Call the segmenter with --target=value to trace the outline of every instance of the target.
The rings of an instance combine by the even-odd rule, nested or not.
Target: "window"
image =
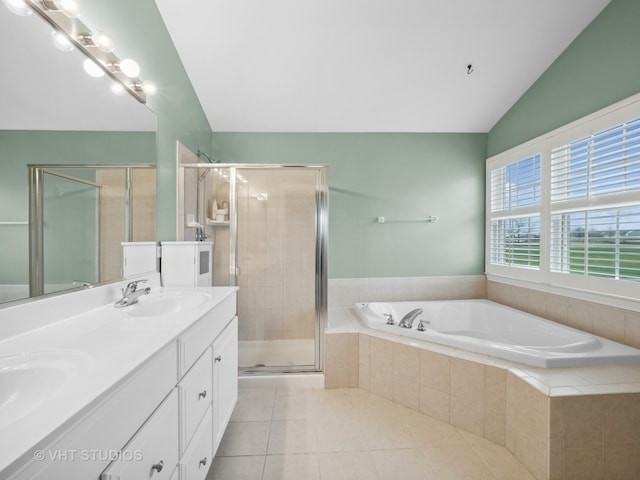
[[[545,285],[637,299],[640,285],[640,94],[629,99],[487,160],[487,273]]]
[[[640,228],[640,119],[636,119],[569,143],[551,150],[551,243],[550,266],[552,272],[627,280],[640,280],[640,245],[637,234]]]
[[[491,182],[490,193],[491,202],[490,251],[490,262],[494,265],[500,265],[517,267],[540,268],[540,216],[539,209],[541,201],[540,155],[533,155],[494,169],[490,173]]]

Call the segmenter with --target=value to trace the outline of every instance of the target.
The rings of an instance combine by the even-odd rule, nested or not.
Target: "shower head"
[[[209,155],[199,150],[197,151],[197,155],[199,158],[203,158],[204,157],[207,161],[209,163],[219,163],[213,159],[212,156]]]

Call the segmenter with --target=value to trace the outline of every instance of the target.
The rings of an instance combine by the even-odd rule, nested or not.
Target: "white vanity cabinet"
[[[238,384],[237,380],[238,364],[238,321],[236,316],[213,343],[214,366],[213,371],[213,386],[215,394],[214,401],[214,454],[217,450],[238,398]]]
[[[183,242],[161,242],[161,276],[163,286],[172,287],[182,287],[195,286],[204,287],[212,285],[212,261],[213,255],[212,250],[213,246],[213,242],[197,242],[189,241]]]
[[[175,420],[175,430],[171,439],[169,433],[173,427],[169,426],[163,431],[155,427],[153,418],[157,412],[148,420],[124,450],[130,450],[140,443],[148,446],[144,451],[144,458],[151,454],[153,463],[141,469],[136,469],[136,475],[130,476],[120,473],[121,468],[118,462],[112,463],[102,476],[102,480],[157,479],[169,478],[177,463],[180,480],[203,480],[206,476],[220,440],[229,420],[237,399],[237,357],[238,329],[236,313],[236,299],[234,294],[223,301],[181,335],[178,340],[178,360],[179,381],[170,394],[173,419],[163,416],[165,425],[169,425]],[[155,445],[167,441],[174,450],[176,457],[165,455],[170,461],[159,464]],[[135,437],[153,437],[153,441],[146,443]],[[157,469],[160,464],[162,470],[167,472],[166,477]]]
[[[122,459],[114,461],[102,475],[102,480],[139,480],[149,478],[156,480],[170,480],[178,460],[178,439],[176,434],[178,427],[178,404],[177,393],[174,389],[121,451]]]
[[[204,480],[237,399],[237,338],[236,294],[234,290],[220,299],[212,308],[180,333],[177,338],[165,346],[124,379],[120,380],[92,406],[87,406],[83,413],[52,440],[43,441],[35,447],[45,452],[44,458],[28,459],[15,474],[5,478],[12,480],[55,480],[59,479],[116,480]],[[56,458],[60,451],[67,457]],[[85,453],[98,457],[87,459]]]

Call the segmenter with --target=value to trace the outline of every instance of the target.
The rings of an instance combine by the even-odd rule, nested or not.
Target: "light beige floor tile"
[[[457,431],[467,444],[474,446],[477,445],[495,445],[495,443],[482,437],[475,434],[467,431],[463,429],[457,428]]]
[[[265,464],[263,480],[320,480],[320,472],[317,454],[312,454],[267,455]]]
[[[404,449],[402,450],[385,450],[374,452],[372,456],[373,463],[381,480],[436,480],[437,478],[435,473],[426,460],[420,449]]]
[[[441,421],[419,413],[414,412],[409,414],[401,416],[400,418],[408,428],[418,446],[423,447],[451,446],[464,445],[467,443],[462,436],[460,431],[451,425]]]
[[[407,407],[400,407],[390,400],[383,398],[360,389],[353,389],[351,392],[352,403],[353,407],[353,415],[359,417],[393,416],[394,417],[399,415],[401,409],[405,409]]]
[[[232,414],[231,421],[271,421],[273,412],[275,399],[275,390],[246,389],[248,390],[239,390],[237,403]]]
[[[535,480],[535,477],[504,447],[494,444],[483,444],[472,447],[475,451],[493,473],[498,480]]]
[[[494,475],[470,446],[454,446],[450,447],[426,448],[422,450],[428,462],[435,472],[437,476],[438,480],[495,480]]]
[[[230,422],[225,432],[217,453],[218,456],[236,456],[259,455],[265,455],[267,450],[267,443],[269,438],[270,422]]]
[[[235,480],[263,480],[263,470],[265,462],[265,456],[239,456],[237,457],[216,457],[213,462],[212,466],[207,475],[206,480],[232,479]]]
[[[317,447],[319,452],[340,452],[364,450],[368,447],[363,434],[360,422],[356,419],[349,417],[329,417],[316,420],[315,424],[317,439]]]
[[[356,412],[349,389],[332,389],[328,390],[322,390],[314,391],[312,398],[312,404],[313,414],[314,418],[323,417],[342,416],[354,414]]]
[[[401,417],[369,417],[360,419],[361,430],[365,438],[369,450],[413,448],[419,447],[408,426],[398,419]]]
[[[302,420],[308,418],[312,418],[314,415],[313,406],[314,406],[312,393],[308,392],[293,395],[281,396],[277,396],[275,400],[272,420]]]
[[[314,422],[303,420],[272,421],[267,452],[271,454],[308,453],[317,452],[317,440]]]
[[[379,478],[373,464],[371,452],[340,452],[336,453],[319,453],[318,458],[320,470],[320,476],[321,480],[375,480]]]

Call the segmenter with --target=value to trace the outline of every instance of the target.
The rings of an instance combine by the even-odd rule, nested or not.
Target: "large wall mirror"
[[[80,51],[56,47],[51,26],[37,15],[18,16],[0,4],[0,58],[3,72],[0,79],[0,303],[30,297],[30,263],[37,262],[47,265],[46,286],[35,294],[78,288],[73,281],[94,283],[113,281],[121,277],[121,241],[149,241],[155,239],[155,207],[156,117],[148,108],[128,94],[116,95],[111,88],[113,81],[109,77],[91,78],[83,69],[84,56]],[[30,236],[29,187],[29,172],[37,169],[43,177],[43,184],[40,226],[46,237],[42,252],[30,253]],[[130,222],[135,213],[136,222]]]

